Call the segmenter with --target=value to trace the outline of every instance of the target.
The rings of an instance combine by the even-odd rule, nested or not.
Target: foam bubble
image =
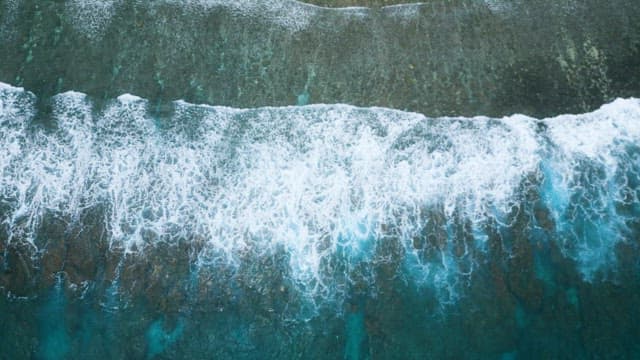
[[[124,104],[128,104],[140,101],[144,100],[143,99],[137,96],[130,94],[124,94],[119,96],[118,95],[117,100],[120,102]]]
[[[14,176],[22,170],[21,162],[24,155],[26,139],[26,127],[35,114],[35,96],[19,88],[0,83],[0,148],[2,152],[0,159],[0,201],[13,204],[7,214],[3,214],[1,224],[7,227],[7,235],[9,243],[14,236],[14,230],[11,225],[19,219],[30,215],[29,209],[19,205],[24,201],[24,195],[29,184]],[[29,241],[31,237],[27,236],[24,240]]]

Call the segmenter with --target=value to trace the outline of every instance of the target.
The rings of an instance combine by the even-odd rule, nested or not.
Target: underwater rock
[[[37,288],[37,269],[36,264],[33,258],[33,249],[28,245],[17,243],[19,244],[10,244],[3,249],[2,264],[2,270],[0,273],[0,290],[6,294],[12,294],[13,296],[24,297],[32,296]]]
[[[382,106],[434,115],[483,115],[498,116],[521,113],[538,116],[589,111],[616,97],[640,96],[640,25],[634,20],[640,16],[640,9],[633,0],[597,1],[509,1],[441,0],[371,9],[360,8],[332,9],[316,7],[291,0],[269,1],[169,1],[143,2],[124,0],[98,2],[22,0],[3,5],[9,9],[1,13],[0,28],[7,28],[0,38],[0,81],[22,86],[44,97],[68,90],[82,91],[102,100],[130,92],[157,102],[181,99],[196,103],[242,107],[293,105],[297,103],[346,103],[362,106]]]

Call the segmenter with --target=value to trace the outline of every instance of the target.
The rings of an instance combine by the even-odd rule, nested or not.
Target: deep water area
[[[632,1],[439,0],[403,5],[396,0],[326,1],[260,0],[60,1],[0,0],[0,359],[640,359],[640,61],[640,8]]]

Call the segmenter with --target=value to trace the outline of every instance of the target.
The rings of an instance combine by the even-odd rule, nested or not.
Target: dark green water
[[[346,103],[363,106],[380,106],[415,111],[430,115],[500,116],[521,113],[539,117],[590,111],[618,97],[639,96],[640,52],[640,10],[635,1],[625,0],[504,1],[438,0],[418,4],[378,8],[324,9],[289,0],[177,1],[7,1],[0,8],[1,24],[0,80],[48,96],[67,90],[80,91],[105,100],[128,92],[153,100],[175,100],[241,107],[295,105],[298,95],[308,92],[310,103]]]
[[[291,1],[160,1],[143,3],[116,1],[0,1],[0,359],[631,359],[640,358],[640,88],[638,7],[631,1],[485,1],[442,1],[368,9],[325,9]]]

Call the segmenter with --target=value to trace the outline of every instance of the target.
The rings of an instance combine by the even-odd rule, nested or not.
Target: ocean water
[[[498,118],[434,118],[390,109],[327,105],[240,109],[175,102],[160,114],[148,100],[126,94],[97,106],[89,96],[72,91],[51,97],[46,114],[38,111],[38,97],[23,89],[3,84],[0,90],[1,145],[5,152],[1,165],[3,297],[3,354],[48,359],[83,358],[343,358],[504,357],[637,356],[635,333],[639,262],[636,255],[640,230],[640,100],[619,99],[591,113],[536,119],[520,115]]]
[[[431,116],[506,116],[523,113],[540,119],[567,113],[587,113],[617,98],[639,97],[640,69],[640,8],[634,0],[535,0],[439,0],[378,7],[387,0],[337,0],[335,4],[372,5],[368,7],[325,8],[293,0],[63,0],[4,0],[0,5],[0,81],[49,97],[67,91],[81,91],[101,101],[129,93],[157,102],[184,101],[243,108],[318,103],[384,107],[417,112]]]
[[[87,1],[0,1],[0,359],[640,359],[640,28],[634,20],[640,8],[631,1],[438,1],[380,7],[390,1],[344,1],[339,4],[366,7],[325,8],[291,0]]]

